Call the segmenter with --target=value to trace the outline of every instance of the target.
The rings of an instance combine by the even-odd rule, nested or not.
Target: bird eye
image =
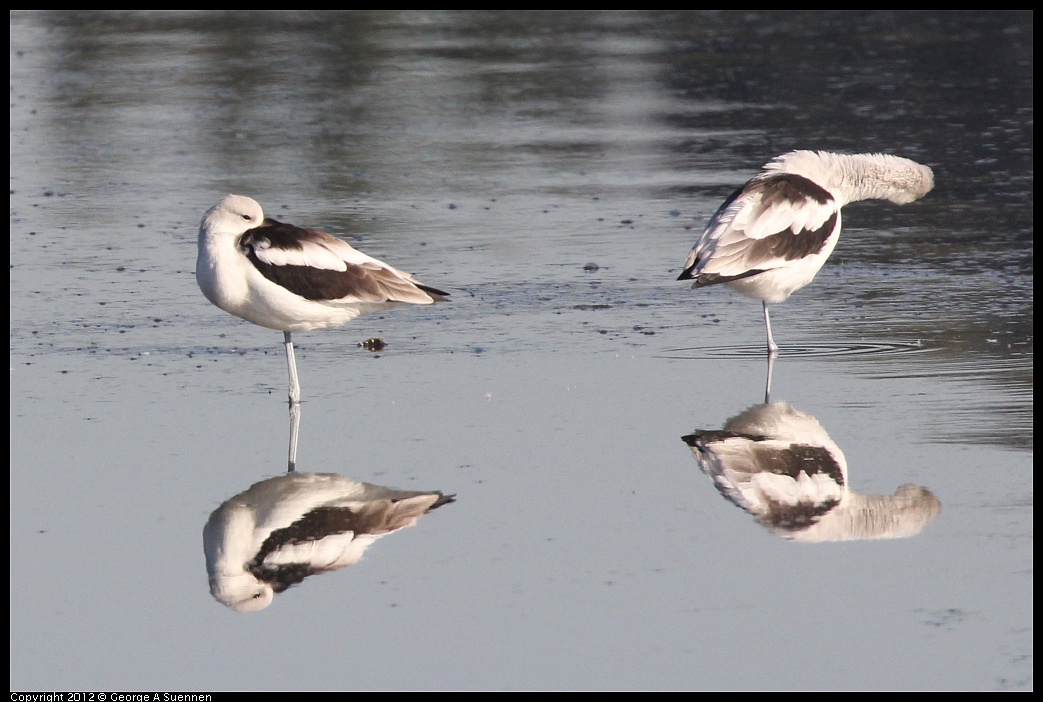
[[[245,221],[251,221],[252,219],[252,217],[251,216],[247,214],[243,214],[242,217]]]

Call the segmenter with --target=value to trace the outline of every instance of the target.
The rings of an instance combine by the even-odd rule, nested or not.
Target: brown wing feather
[[[262,225],[245,233],[239,241],[239,248],[265,278],[308,300],[317,301],[335,301],[347,298],[361,302],[376,303],[395,301],[418,302],[424,301],[418,289],[433,301],[447,299],[448,293],[418,284],[406,278],[400,272],[388,267],[380,267],[376,261],[361,265],[343,261],[344,271],[305,265],[271,263],[258,253],[276,250],[301,251],[307,246],[319,246],[329,249],[328,254],[335,255],[334,245],[345,243],[323,232],[305,229],[267,218]]]

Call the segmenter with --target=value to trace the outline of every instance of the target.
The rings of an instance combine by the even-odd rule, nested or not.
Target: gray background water
[[[1032,689],[1033,26],[1031,13],[430,12],[317,13],[12,13],[10,55],[11,689],[101,690],[342,689]],[[453,294],[451,303],[363,318],[341,330],[296,335],[304,399],[299,467],[397,487],[453,491],[459,500],[376,544],[356,567],[304,581],[259,614],[235,614],[208,594],[200,530],[218,503],[285,468],[287,424],[282,336],[221,313],[200,295],[193,276],[198,218],[227,191],[254,196],[271,216],[329,231]],[[903,482],[925,486],[941,500],[942,513],[914,538],[802,545],[775,537],[718,495],[679,437],[695,428],[713,429],[762,399],[764,365],[760,305],[723,288],[694,291],[674,280],[693,241],[719,202],[771,157],[794,148],[892,152],[933,166],[938,188],[916,205],[856,204],[845,210],[845,236],[815,283],[772,312],[780,356],[772,395],[817,418],[846,455],[853,490],[889,495]],[[355,345],[375,335],[389,344],[376,356]]]

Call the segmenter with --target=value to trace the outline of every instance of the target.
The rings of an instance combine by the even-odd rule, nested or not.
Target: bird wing
[[[264,540],[259,550],[246,567],[258,579],[270,584],[276,592],[281,592],[312,575],[345,567],[355,564],[375,538],[360,532],[358,517],[353,510],[345,507],[318,506],[302,515],[288,526],[273,530]]]
[[[414,526],[419,518],[429,511],[453,499],[436,492],[420,494],[403,499],[338,500],[333,503],[312,508],[288,526],[273,530],[265,539],[253,560],[256,564],[269,567],[293,564],[306,564],[314,572],[335,569],[355,564],[369,545],[379,537],[406,527]]]
[[[715,486],[727,499],[760,518],[770,521],[776,526],[792,522],[806,524],[814,521],[840,504],[846,492],[846,478],[837,458],[827,447],[809,445],[763,436],[720,431],[698,431],[682,438],[690,446],[703,471],[713,478]]]
[[[302,228],[267,218],[262,225],[243,234],[239,242],[240,249],[261,273],[271,281],[309,300],[348,303],[404,302],[426,304],[446,296],[443,292],[420,284],[411,276],[357,250],[342,240],[320,231]]]
[[[725,201],[712,218],[688,257],[679,279],[696,279],[695,287],[739,279],[786,265],[790,261],[812,255],[822,250],[839,224],[839,204],[828,191],[803,176],[785,173],[755,177]]]

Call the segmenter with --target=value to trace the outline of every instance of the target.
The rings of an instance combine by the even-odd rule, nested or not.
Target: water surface
[[[12,13],[11,18],[11,689],[1032,689],[1032,14],[1020,13],[429,12],[317,13]],[[193,278],[198,218],[227,191],[253,196],[275,218],[324,229],[454,295],[450,303],[362,318],[343,330],[298,335],[303,404],[299,468],[402,489],[454,492],[458,500],[370,549],[358,565],[302,582],[260,613],[238,614],[209,596],[200,532],[212,510],[250,485],[284,471],[288,435],[281,335],[232,318],[205,302]],[[863,202],[845,209],[845,236],[815,283],[772,311],[780,346],[771,396],[814,418],[845,455],[851,491],[888,496],[905,483],[930,490],[941,511],[912,537],[805,544],[778,537],[718,493],[680,437],[715,428],[763,401],[763,327],[758,304],[724,289],[691,290],[674,280],[693,241],[718,203],[770,158],[793,148],[896,153],[932,166],[938,187],[913,206]],[[375,335],[389,344],[377,355],[356,346]]]

